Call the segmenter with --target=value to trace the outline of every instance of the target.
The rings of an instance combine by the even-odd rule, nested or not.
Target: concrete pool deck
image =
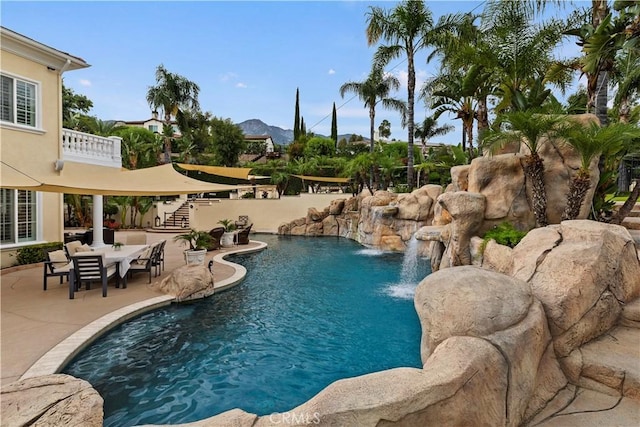
[[[79,351],[104,331],[136,315],[160,306],[170,304],[174,298],[159,293],[148,288],[148,275],[138,274],[129,279],[127,289],[117,289],[110,283],[107,297],[103,299],[99,285],[88,291],[84,290],[78,292],[73,300],[69,300],[67,282],[60,286],[58,277],[49,278],[48,291],[42,289],[43,271],[42,263],[30,266],[22,266],[5,269],[0,272],[0,326],[1,330],[0,345],[0,381],[2,385],[24,378],[54,373]],[[215,290],[219,291],[230,287],[240,282],[246,274],[244,267],[225,261],[224,257],[233,253],[254,252],[264,249],[267,245],[252,240],[249,245],[221,249],[207,253],[207,261],[213,259]],[[175,234],[146,233],[149,244],[166,238],[165,255],[165,270],[157,277],[152,277],[152,283],[164,279],[175,269],[184,265],[183,252],[184,248],[181,243],[172,241]],[[118,232],[123,235],[129,232]]]

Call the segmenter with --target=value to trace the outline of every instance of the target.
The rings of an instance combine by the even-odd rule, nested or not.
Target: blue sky
[[[94,107],[89,113],[103,120],[143,120],[151,115],[146,99],[147,88],[155,83],[154,70],[162,63],[169,71],[180,74],[199,85],[201,110],[237,122],[255,118],[289,130],[293,127],[296,88],[300,89],[300,109],[308,130],[325,135],[330,134],[332,102],[336,102],[339,134],[354,133],[368,136],[369,120],[361,101],[349,94],[341,98],[338,90],[344,82],[365,80],[375,48],[367,46],[365,33],[367,12],[372,4],[390,10],[397,1],[203,1],[185,2],[143,1],[135,2],[95,1],[35,2],[2,0],[0,19],[3,26],[50,46],[82,58],[90,64],[91,68],[64,73],[65,84],[93,101]],[[483,9],[483,1],[427,1],[436,19],[443,14]],[[406,129],[401,128],[399,114],[378,108],[376,112],[376,127],[384,118],[391,122],[392,138],[407,140]],[[427,51],[422,51],[416,58],[418,86],[437,71],[437,64],[426,64]],[[406,100],[406,62],[398,59],[386,68],[398,76],[403,85],[396,97]],[[433,142],[459,143],[460,122],[443,116],[439,122],[455,125],[457,130]],[[416,104],[416,123],[430,113],[419,100]],[[562,51],[578,53],[572,41]]]

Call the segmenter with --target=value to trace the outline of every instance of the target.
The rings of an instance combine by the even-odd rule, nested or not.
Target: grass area
[[[628,199],[629,193],[622,193],[617,195],[613,194],[607,194],[607,196],[606,200],[612,200],[618,202],[624,202]]]

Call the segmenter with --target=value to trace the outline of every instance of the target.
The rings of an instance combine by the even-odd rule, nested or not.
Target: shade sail
[[[191,164],[177,163],[177,167],[178,166],[183,169],[193,171],[198,171],[213,175],[245,180],[249,180],[249,174],[252,169],[250,168],[241,168],[227,167],[217,166],[199,165]]]
[[[90,195],[112,195],[151,196],[230,191],[242,188],[242,186],[208,183],[190,178],[179,173],[169,164],[144,169],[130,170],[125,170],[72,162],[66,162],[63,171],[58,175],[42,177],[31,175],[31,177],[39,182],[39,186],[27,185],[20,185],[6,186],[6,188],[18,188],[38,191]],[[4,166],[3,164],[2,187],[5,187],[4,178]]]
[[[30,176],[3,162],[0,162],[0,186],[3,188],[7,188],[14,189],[21,188],[23,189],[40,186],[42,183],[38,181]]]
[[[348,183],[350,180],[350,178],[332,177],[304,176],[306,175],[291,175],[297,177],[306,181],[325,182],[332,183]]]

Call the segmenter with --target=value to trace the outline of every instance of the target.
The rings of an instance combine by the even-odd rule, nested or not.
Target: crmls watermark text
[[[320,424],[320,415],[316,412],[312,413],[308,413],[300,412],[302,413],[290,412],[285,412],[281,413],[274,413],[268,416],[271,423],[277,424],[288,425],[303,425]]]

